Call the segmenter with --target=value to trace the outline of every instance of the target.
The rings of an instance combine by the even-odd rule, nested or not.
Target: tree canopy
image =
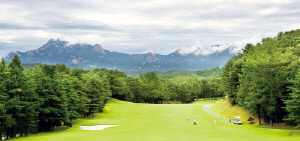
[[[223,74],[222,75],[223,84],[225,93],[232,104],[238,104],[244,107],[261,117],[272,125],[274,121],[279,122],[284,120],[300,126],[294,115],[296,113],[292,110],[295,106],[297,99],[295,99],[299,89],[296,82],[298,80],[297,75],[299,72],[300,60],[299,56],[300,44],[300,30],[291,30],[293,31],[283,33],[281,31],[276,37],[270,38],[265,38],[259,43],[255,45],[249,44],[246,45],[242,53],[230,59],[222,70]],[[285,118],[286,115],[290,118]]]

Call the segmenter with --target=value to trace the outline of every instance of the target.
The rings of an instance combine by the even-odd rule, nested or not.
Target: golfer
[[[194,125],[198,125],[196,123],[196,120],[194,120]]]
[[[188,116],[186,119],[186,122],[188,122],[189,118],[188,120]]]

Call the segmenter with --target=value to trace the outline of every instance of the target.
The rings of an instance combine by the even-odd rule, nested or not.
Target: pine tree
[[[112,95],[110,90],[110,86],[108,81],[106,75],[102,74],[102,72],[98,72],[94,74],[88,74],[89,76],[87,81],[84,87],[85,87],[87,96],[90,102],[87,104],[88,110],[88,111],[85,116],[89,116],[94,114],[95,113],[102,112],[103,110],[104,105],[109,101],[109,97]]]
[[[157,75],[154,71],[146,73],[144,76],[140,76],[140,78],[145,85],[143,86],[146,94],[148,94],[144,97],[146,97],[149,103],[155,103],[162,102],[164,100],[162,94],[163,96],[164,90],[164,86]]]
[[[178,85],[176,92],[177,92],[178,100],[184,103],[190,102],[191,100],[191,93],[189,89],[188,88],[186,83],[182,83]]]
[[[7,93],[8,98],[5,107],[7,120],[8,120],[6,127],[7,127],[6,131],[7,137],[11,138],[16,137],[16,134],[20,134],[21,136],[25,134],[27,136],[33,130],[36,125],[37,119],[37,111],[36,113],[37,105],[36,107],[37,101],[37,97],[34,91],[34,86],[30,80],[25,74],[24,69],[18,56],[19,55],[15,55],[12,61],[8,66],[8,71],[6,72],[10,78],[6,82],[6,87]]]
[[[6,86],[7,88],[7,82],[9,77],[8,74],[8,69],[6,65],[6,61],[2,58],[0,66],[0,137],[2,137],[2,133],[3,133],[7,132],[5,130],[13,124],[13,121],[11,119],[11,115],[6,112],[6,107],[9,96],[8,98],[8,92]]]
[[[67,100],[65,88],[61,75],[56,71],[56,67],[54,66],[45,65],[35,69],[33,73],[37,75],[34,76],[36,84],[36,91],[39,97],[39,98],[41,105],[39,109],[39,113],[38,116],[39,120],[38,124],[38,128],[40,132],[45,131],[53,131],[54,128],[62,125],[63,122],[68,122],[69,116],[68,118],[67,109]]]
[[[288,112],[288,118],[284,120],[286,120],[297,126],[297,128],[300,128],[300,109],[300,71],[298,71],[298,72],[295,79],[291,80],[291,81],[293,84],[292,88],[291,86],[292,92],[290,95],[291,99],[287,100],[286,99],[285,105],[286,103],[286,109]]]
[[[88,112],[87,104],[89,101],[87,97],[86,93],[84,93],[84,88],[81,81],[77,78],[70,78],[64,83],[68,83],[67,91],[68,103],[68,114],[70,121],[83,117],[86,112]],[[70,122],[69,124],[71,124]]]
[[[143,91],[142,83],[138,78],[134,78],[128,77],[126,81],[127,85],[128,86],[130,90],[132,95],[133,95],[132,101],[135,102],[139,103],[144,102],[145,102],[145,97]]]
[[[40,106],[40,104],[38,100],[38,96],[36,92],[35,91],[35,86],[33,76],[30,74],[25,74],[26,78],[23,89],[24,93],[23,97],[21,97],[21,100],[24,101],[24,107],[22,110],[22,117],[16,122],[20,123],[18,127],[18,130],[21,136],[25,135],[26,136],[31,133],[37,133],[38,131],[37,127],[38,123],[38,110],[37,110]]]
[[[222,70],[222,84],[224,87],[225,93],[228,97],[228,98],[232,105],[233,104],[237,104],[237,98],[238,90],[240,83],[240,78],[242,66],[242,60],[241,60],[243,56],[244,55],[240,54],[236,56],[229,60]]]

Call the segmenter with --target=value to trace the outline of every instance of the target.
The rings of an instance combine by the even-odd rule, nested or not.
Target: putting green
[[[52,141],[95,141],[101,140],[118,141],[122,140],[131,141],[133,140],[138,141],[155,141],[159,140],[166,141],[182,140],[221,141],[232,141],[234,140],[249,141],[261,140],[266,141],[288,141],[290,140],[299,141],[300,139],[299,131],[277,130],[264,129],[255,127],[256,126],[244,125],[240,126],[228,123],[217,119],[216,126],[212,125],[212,120],[214,117],[203,110],[204,105],[215,103],[217,101],[199,101],[192,104],[138,104],[114,100],[108,103],[103,114],[95,115],[95,118],[77,120],[73,127],[65,130],[47,133],[43,133],[27,137],[17,138],[12,140],[25,141],[29,140]],[[88,126],[90,125],[118,125],[118,126],[106,128],[103,130],[81,130],[79,126]],[[196,119],[198,125],[193,125],[193,120]],[[189,118],[189,123],[186,122],[187,115]]]

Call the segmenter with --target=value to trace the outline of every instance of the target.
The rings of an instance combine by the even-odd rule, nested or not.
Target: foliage
[[[249,122],[252,123],[254,119],[251,117],[249,117],[247,121],[251,121]]]
[[[3,58],[0,64],[0,137],[5,136],[7,139],[16,137],[18,135],[20,136],[32,134],[45,131],[52,131],[56,128],[63,125],[72,126],[72,120],[91,115],[96,112],[102,112],[103,107],[109,100],[111,96],[110,85],[107,79],[105,71],[97,72],[78,70],[72,70],[63,65],[40,65],[25,72],[20,60],[18,56],[16,55],[7,67],[5,60]]]
[[[229,60],[222,71],[222,80],[225,94],[228,96],[229,101],[233,104],[237,104],[243,106],[259,117],[259,123],[261,123],[261,117],[267,121],[272,125],[274,121],[279,122],[283,121],[285,116],[292,114],[288,109],[287,111],[282,107],[291,108],[292,95],[290,93],[295,93],[296,89],[289,89],[289,87],[293,85],[291,79],[295,79],[295,74],[299,71],[300,61],[299,57],[300,39],[299,41],[300,34],[300,30],[297,30],[283,33],[281,31],[275,38],[266,38],[262,39],[261,43],[257,43],[256,45],[248,44],[245,47],[242,53]],[[295,123],[296,121],[289,118],[288,121]],[[284,102],[284,100],[291,100],[288,102]]]
[[[290,94],[290,99],[286,100],[285,104],[287,105],[286,108],[286,109],[289,113],[288,118],[284,120],[286,120],[292,123],[292,124],[297,126],[297,128],[300,128],[300,109],[300,70],[297,74],[295,79],[294,79],[290,81],[294,84],[291,87],[293,93]]]
[[[32,63],[30,63],[26,63],[21,65],[23,66],[25,71],[27,71],[34,68],[39,66],[43,64],[37,63],[30,64]]]
[[[220,67],[215,67],[217,68],[214,68],[202,71],[200,70],[196,71],[195,73],[200,76],[207,77],[220,77],[222,73],[222,69],[218,68]]]

